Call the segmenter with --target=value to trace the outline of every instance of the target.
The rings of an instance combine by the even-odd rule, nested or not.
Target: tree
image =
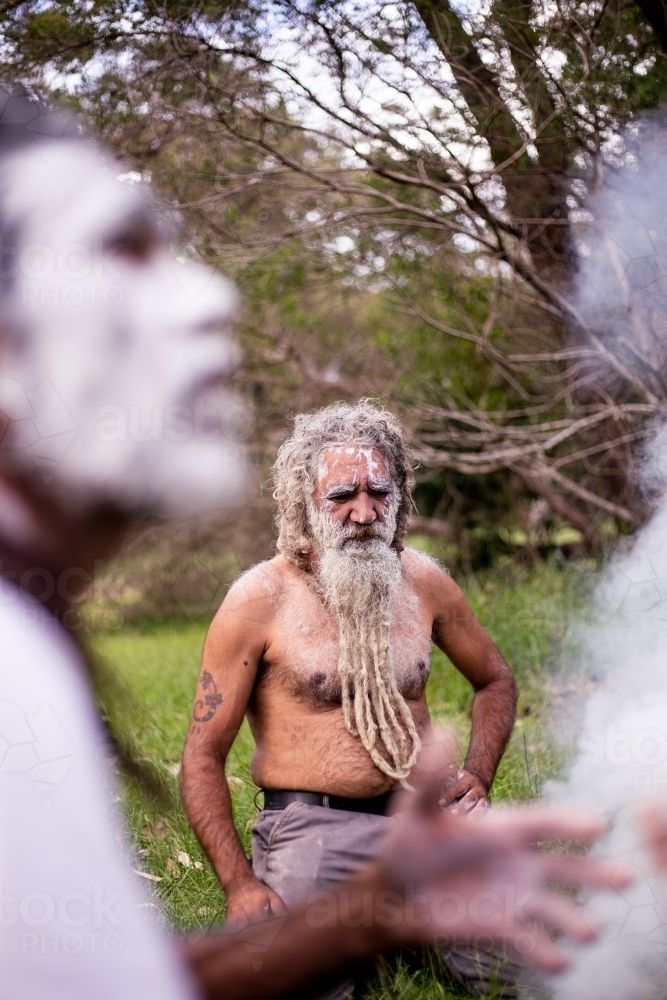
[[[636,526],[646,515],[646,499],[634,486],[638,447],[665,406],[661,366],[638,345],[594,327],[581,310],[578,261],[582,243],[591,238],[591,204],[632,153],[625,127],[667,94],[664,11],[649,0],[598,0],[585,6],[570,1],[502,0],[466,14],[445,0],[405,3],[268,0],[263,3],[97,3],[4,4],[4,72],[39,86],[67,83],[71,97],[139,171],[150,170],[156,183],[181,207],[193,248],[231,271],[256,273],[268,259],[288,268],[306,262],[309,275],[334,273],[358,289],[373,287],[392,297],[409,330],[429,329],[432,346],[453,369],[454,378],[429,378],[426,371],[395,386],[423,466],[432,477],[448,470],[471,481],[494,473],[516,483],[582,532],[593,549],[600,544],[604,525]],[[337,393],[358,388],[340,342],[334,367],[319,344],[312,357],[277,324],[270,329],[256,357],[255,373],[281,354],[291,364],[291,383]]]

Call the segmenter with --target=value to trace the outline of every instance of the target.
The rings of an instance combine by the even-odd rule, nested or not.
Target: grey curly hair
[[[337,445],[362,445],[378,449],[386,458],[392,480],[399,494],[393,547],[400,552],[413,502],[414,477],[413,466],[401,426],[393,414],[366,397],[353,404],[339,402],[310,414],[296,415],[293,434],[281,445],[272,472],[274,497],[277,502],[278,551],[287,559],[305,571],[310,569],[309,557],[313,546],[313,536],[308,514],[309,500],[313,494],[319,459],[323,451]]]

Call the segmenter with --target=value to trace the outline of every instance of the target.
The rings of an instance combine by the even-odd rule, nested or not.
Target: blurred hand
[[[526,963],[553,973],[566,966],[567,959],[536,921],[546,923],[554,930],[582,942],[594,939],[597,933],[574,902],[545,890],[545,883],[555,881],[576,887],[609,885],[617,889],[632,881],[631,870],[616,863],[560,853],[546,853],[537,846],[540,841],[553,839],[591,842],[603,832],[604,824],[591,814],[560,808],[527,808],[490,811],[480,822],[472,824],[441,809],[442,778],[451,761],[451,741],[432,744],[421,760],[419,773],[410,776],[416,791],[403,794],[397,809],[402,812],[384,848],[380,861],[380,878],[405,901],[394,932],[399,941],[411,943],[458,942],[474,946],[476,939],[512,945]],[[667,857],[667,819],[663,831]]]
[[[183,952],[207,1000],[261,1000],[262,996],[293,995],[307,989],[314,993],[320,980],[329,987],[363,961],[402,944],[460,943],[487,949],[491,942],[512,947],[526,964],[554,973],[567,966],[567,959],[540,924],[582,942],[595,938],[595,931],[575,903],[545,890],[545,883],[555,881],[572,885],[621,888],[631,882],[631,870],[616,863],[540,851],[539,842],[545,839],[594,840],[605,826],[587,813],[557,808],[494,810],[474,823],[451,815],[440,806],[444,775],[453,758],[451,740],[445,738],[426,749],[418,773],[411,775],[416,791],[403,793],[398,802],[399,814],[376,862],[334,891],[322,893],[280,919],[263,922],[234,934],[211,934],[183,944]],[[265,907],[284,909],[277,897],[257,880],[249,877],[230,897],[230,920],[247,923],[266,914]],[[652,839],[667,856],[667,814],[652,826]],[[261,951],[261,977],[257,960]]]
[[[247,879],[228,888],[227,893],[226,926],[231,930],[238,931],[247,925],[256,923],[287,913],[286,908],[281,899],[275,892],[251,875]]]

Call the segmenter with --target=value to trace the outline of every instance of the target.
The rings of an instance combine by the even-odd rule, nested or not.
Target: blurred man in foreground
[[[28,99],[0,92],[0,228],[2,259],[0,310],[0,639],[0,997],[4,1000],[158,1000],[294,996],[399,943],[474,934],[481,924],[495,938],[516,945],[539,967],[556,970],[565,960],[546,934],[530,922],[536,917],[583,941],[593,934],[572,904],[541,892],[547,878],[598,885],[618,876],[598,861],[544,855],[530,845],[544,837],[594,838],[600,826],[585,816],[543,812],[498,816],[463,835],[456,819],[442,815],[436,803],[447,759],[438,748],[375,865],[331,897],[327,916],[302,910],[248,930],[250,936],[210,935],[193,942],[172,942],[143,919],[147,907],[114,832],[108,780],[102,761],[103,731],[92,698],[87,663],[73,636],[75,601],[99,561],[114,551],[133,517],[140,513],[175,514],[225,501],[241,481],[238,453],[223,431],[229,399],[220,388],[234,353],[221,331],[234,315],[234,294],[227,284],[192,265],[177,265],[167,251],[151,210],[129,186],[118,183],[112,166],[68,124]],[[417,894],[422,902],[417,918],[406,902]]]

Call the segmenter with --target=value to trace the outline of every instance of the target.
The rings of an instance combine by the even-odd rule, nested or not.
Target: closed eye
[[[119,257],[133,262],[144,263],[148,261],[154,252],[161,244],[161,239],[152,219],[142,214],[138,213],[125,220],[124,224],[116,229],[104,242],[104,250],[115,257]]]
[[[331,501],[338,502],[345,502],[353,498],[356,494],[352,491],[343,491],[339,492],[332,492],[326,495],[326,499]]]

